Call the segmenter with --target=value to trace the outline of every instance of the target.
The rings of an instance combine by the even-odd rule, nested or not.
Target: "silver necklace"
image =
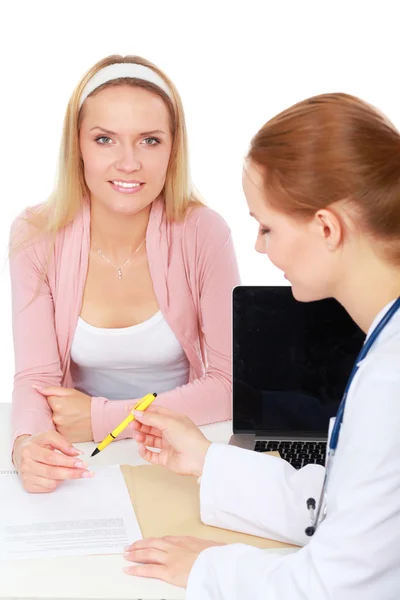
[[[144,243],[146,239],[146,237],[139,246],[133,253],[130,257],[122,266],[118,266],[113,263],[106,257],[101,249],[97,246],[96,247],[97,253],[116,269],[117,269],[118,273],[118,279],[122,279],[122,270],[130,261],[133,257],[140,249]]]

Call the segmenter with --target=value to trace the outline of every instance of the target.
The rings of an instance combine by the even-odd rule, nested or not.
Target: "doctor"
[[[400,314],[398,298],[400,294],[400,134],[389,121],[374,108],[351,95],[329,94],[308,99],[286,110],[266,123],[253,139],[244,169],[243,186],[251,215],[260,223],[256,248],[285,273],[299,302],[335,297],[368,336],[354,370],[329,443],[329,467],[309,465],[298,471],[283,460],[220,444],[210,443],[188,418],[156,406],[140,416],[134,427],[141,455],[151,463],[163,465],[177,473],[200,476],[201,519],[204,523],[301,545],[301,549],[284,554],[271,550],[262,550],[242,544],[222,545],[191,538],[150,539],[138,542],[127,548],[126,559],[140,564],[127,569],[131,574],[158,578],[187,588],[187,600],[397,600],[400,596]],[[159,455],[147,447],[161,447]]]

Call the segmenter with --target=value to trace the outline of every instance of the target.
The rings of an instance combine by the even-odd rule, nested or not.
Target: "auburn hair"
[[[353,210],[359,226],[382,242],[387,258],[400,265],[400,134],[391,122],[374,107],[356,97],[341,92],[315,96],[300,102],[285,110],[267,122],[252,139],[247,158],[261,169],[269,205],[286,213],[306,218],[312,217],[318,209],[325,208],[336,202],[346,201]]]

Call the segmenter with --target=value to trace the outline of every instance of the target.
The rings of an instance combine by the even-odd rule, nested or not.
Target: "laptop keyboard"
[[[325,465],[326,446],[326,442],[312,441],[272,441],[256,441],[254,450],[258,452],[273,451],[278,451],[281,457],[289,462],[294,468],[299,469],[308,464],[314,464]]]

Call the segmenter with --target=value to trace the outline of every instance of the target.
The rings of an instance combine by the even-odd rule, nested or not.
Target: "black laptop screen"
[[[233,291],[233,429],[235,433],[282,434],[306,434],[325,435],[328,430],[329,418],[335,415],[348,378],[358,353],[366,336],[336,300],[329,299],[306,303],[296,301],[289,286],[266,287],[238,286]]]

